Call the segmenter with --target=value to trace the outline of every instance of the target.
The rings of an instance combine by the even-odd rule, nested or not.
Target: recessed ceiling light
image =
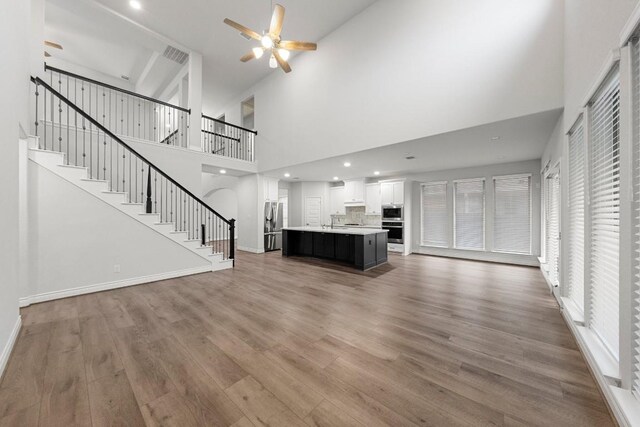
[[[351,163],[349,162],[345,162],[344,165],[346,167],[350,167],[351,165]]]
[[[130,0],[129,3],[130,7],[136,10],[140,10],[142,7],[140,2],[136,0]]]
[[[495,141],[499,140],[502,138],[499,136],[494,136],[490,138],[492,139],[490,140]]]
[[[289,178],[290,177],[290,173],[284,173],[284,177]]]
[[[378,171],[374,171],[374,175],[380,175],[380,172]]]
[[[220,174],[226,174],[227,171],[224,169],[222,169],[218,172],[220,172]]]
[[[333,178],[334,182],[335,181],[339,180],[339,177],[335,176]]]

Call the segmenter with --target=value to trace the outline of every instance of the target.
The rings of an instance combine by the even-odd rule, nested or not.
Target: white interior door
[[[321,226],[322,208],[322,197],[305,197],[305,225],[310,226]]]

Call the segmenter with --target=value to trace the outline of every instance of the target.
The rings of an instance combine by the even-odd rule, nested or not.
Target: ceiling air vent
[[[172,61],[176,62],[182,65],[187,61],[188,57],[188,53],[180,50],[172,46],[167,46],[164,52],[163,56],[168,59]]]
[[[415,159],[415,156],[411,155],[409,155],[405,157],[405,159],[410,160]]]

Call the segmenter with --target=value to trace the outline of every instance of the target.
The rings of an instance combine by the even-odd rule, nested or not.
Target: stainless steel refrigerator
[[[265,202],[264,211],[264,251],[271,251],[280,250],[282,246],[283,204],[276,202]]]

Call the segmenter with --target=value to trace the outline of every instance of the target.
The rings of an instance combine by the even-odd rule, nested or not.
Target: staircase
[[[31,78],[34,87],[36,116],[35,127],[37,136],[29,138],[29,159],[59,176],[109,205],[210,262],[214,271],[233,267],[235,248],[235,220],[225,218],[132,148],[106,126],[116,119],[108,117],[111,108],[102,109],[104,116],[101,123],[82,108],[40,78]],[[107,104],[107,100],[98,98],[98,102]]]

